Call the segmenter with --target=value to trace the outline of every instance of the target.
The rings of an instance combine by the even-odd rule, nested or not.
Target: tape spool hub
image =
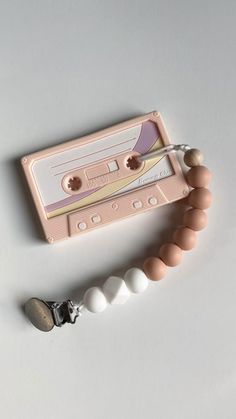
[[[130,155],[126,160],[126,166],[129,170],[133,171],[137,170],[142,166],[142,162],[139,161],[137,157],[137,155]]]

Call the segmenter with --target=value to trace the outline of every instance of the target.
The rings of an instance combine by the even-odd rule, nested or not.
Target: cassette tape
[[[163,155],[147,161],[140,162],[137,157],[168,145],[170,141],[159,112],[153,112],[92,134],[22,157],[22,165],[46,238],[49,243],[76,235],[110,223],[180,199],[188,194],[188,186],[184,178],[181,168],[175,155]]]

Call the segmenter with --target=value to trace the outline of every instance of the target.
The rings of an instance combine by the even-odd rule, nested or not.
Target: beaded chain
[[[33,324],[39,329],[45,331],[51,330],[55,325],[60,326],[66,322],[74,323],[77,317],[81,315],[86,310],[93,313],[98,313],[104,311],[108,304],[123,304],[128,300],[131,294],[137,294],[142,292],[148,287],[149,281],[160,281],[166,274],[167,268],[176,266],[181,262],[184,251],[190,250],[196,245],[197,237],[197,232],[206,227],[207,223],[207,213],[204,211],[210,207],[212,200],[212,195],[208,188],[211,178],[211,173],[203,164],[203,154],[197,149],[192,149],[189,147],[184,150],[184,163],[190,168],[186,174],[186,180],[191,189],[187,198],[187,202],[191,208],[186,210],[183,216],[182,225],[174,230],[172,237],[172,241],[164,244],[160,247],[158,256],[149,257],[144,261],[143,270],[135,267],[129,269],[124,275],[124,279],[114,276],[110,276],[105,282],[102,288],[94,286],[88,289],[84,294],[82,302],[75,304],[69,300],[63,303],[45,302],[36,298],[31,299],[25,304],[26,313]]]

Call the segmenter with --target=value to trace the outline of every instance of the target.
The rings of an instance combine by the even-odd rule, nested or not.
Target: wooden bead
[[[149,257],[144,261],[144,265],[143,268],[146,275],[150,280],[157,281],[161,279],[165,276],[167,268],[167,267],[163,261],[159,258],[153,257]]]
[[[211,178],[211,174],[209,170],[204,166],[194,166],[196,167],[192,167],[187,173],[188,174],[186,176],[188,184],[194,188],[197,188],[206,187],[209,185]]]
[[[181,262],[182,256],[182,251],[180,247],[173,243],[169,243],[162,245],[160,249],[159,254],[160,257],[167,266],[169,266],[173,267],[177,265]]]
[[[203,155],[200,150],[194,148],[187,151],[184,156],[184,161],[187,166],[192,167],[200,165],[203,163]]]
[[[206,209],[210,207],[212,200],[212,195],[210,191],[208,189],[204,188],[198,188],[192,190],[188,197],[188,203],[195,208],[202,209]]]
[[[196,232],[193,230],[187,227],[181,227],[177,229],[176,229],[173,235],[173,239],[176,244],[183,250],[190,250],[196,245],[197,237]]]
[[[183,224],[193,230],[198,231],[202,230],[207,224],[207,216],[205,212],[203,210],[199,209],[190,209],[186,211],[183,218]]]

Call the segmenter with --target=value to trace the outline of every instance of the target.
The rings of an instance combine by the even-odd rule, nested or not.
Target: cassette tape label
[[[66,237],[80,231],[89,229],[96,225],[109,223],[114,219],[119,219],[137,212],[138,207],[133,205],[132,202],[141,202],[140,193],[148,195],[145,199],[146,204],[140,206],[139,210],[145,210],[152,206],[157,206],[181,198],[186,184],[175,157],[165,156],[159,156],[154,159],[139,163],[135,157],[158,149],[170,143],[159,115],[152,114],[135,119],[95,134],[54,147],[27,157],[28,164],[24,168],[46,235],[50,234],[50,225],[55,238],[55,228],[59,231],[55,239]],[[176,191],[167,186],[172,185],[172,181],[167,182],[168,178],[176,178]],[[159,191],[159,199],[152,193],[148,189],[152,187]],[[112,204],[107,201],[117,200],[118,210],[113,210]],[[96,206],[100,211],[90,211],[90,207]],[[167,183],[158,184],[166,179]],[[67,216],[69,224],[69,231],[68,229]],[[84,227],[78,228],[79,224]],[[126,205],[129,200],[130,205]]]
[[[135,152],[141,154],[157,148],[163,145],[156,125],[151,121],[147,121],[132,128],[125,130],[118,134],[102,138],[93,144],[79,145],[73,149],[41,160],[35,163],[32,168],[34,178],[40,192],[41,197],[48,218],[50,218],[66,212],[93,203],[110,196],[137,188],[141,184],[147,184],[155,181],[155,177],[158,178],[158,173],[160,169],[157,165],[158,161],[146,163],[141,173],[140,170],[131,170],[126,166],[124,161],[128,153]],[[71,191],[62,186],[64,177],[67,183],[74,179],[81,179],[82,185],[78,193],[71,195]],[[171,173],[170,164],[166,156],[161,165]],[[103,188],[98,192],[97,188]],[[111,166],[114,170],[109,170]],[[119,166],[122,170],[117,170]],[[68,173],[71,173],[71,179]],[[113,158],[117,157],[118,161]],[[90,168],[87,167],[91,164]]]
[[[141,125],[138,126],[110,136],[97,140],[96,142],[83,145],[78,145],[73,148],[39,160],[33,164],[32,169],[35,181],[38,186],[43,204],[46,207],[53,204],[57,207],[63,206],[64,204],[63,200],[69,197],[61,187],[61,182],[64,175],[84,167],[86,168],[90,165],[102,162],[109,157],[116,155],[125,151],[131,151],[136,143],[141,131]],[[77,199],[81,199],[79,195]]]

